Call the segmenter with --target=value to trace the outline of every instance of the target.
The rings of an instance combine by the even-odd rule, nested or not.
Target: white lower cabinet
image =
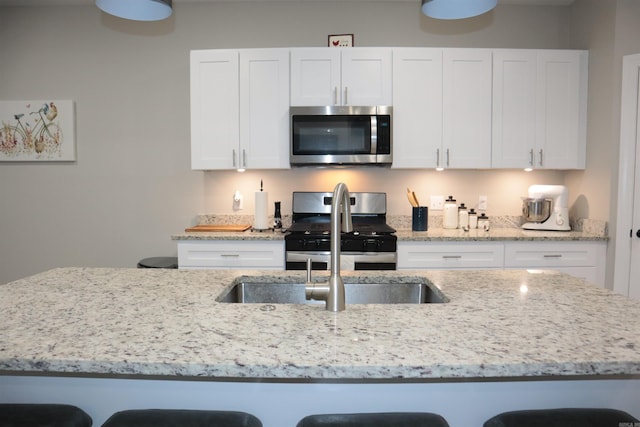
[[[604,288],[605,281],[606,242],[591,241],[561,242],[505,242],[505,269],[552,269],[562,271],[577,277],[582,278]]]
[[[564,242],[554,241],[534,242],[530,241],[500,242],[441,242],[419,241],[399,241],[397,268],[404,269],[534,269],[557,270],[584,279],[601,287],[605,286],[606,241],[580,241]]]
[[[397,269],[452,269],[503,268],[504,245],[500,243],[463,243],[413,241],[409,242],[398,242],[398,254]]]
[[[284,241],[264,241],[204,240],[202,241],[179,241],[177,245],[178,249],[178,263],[180,269],[244,269],[248,268],[263,269],[276,269],[283,270],[285,266],[285,256]]]

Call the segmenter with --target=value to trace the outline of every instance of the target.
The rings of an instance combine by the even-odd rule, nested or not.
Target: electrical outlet
[[[485,195],[480,195],[478,201],[478,210],[481,211],[485,211],[487,210],[488,200],[487,196]]]
[[[238,190],[236,190],[233,196],[233,210],[235,211],[244,209],[243,208],[243,197],[242,193]]]
[[[444,209],[444,205],[445,197],[443,196],[433,196],[433,194],[430,198],[430,209],[434,211],[438,210],[442,210]]]

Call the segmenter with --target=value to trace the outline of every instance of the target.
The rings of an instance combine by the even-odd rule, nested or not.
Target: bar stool
[[[261,421],[253,415],[244,412],[226,411],[192,410],[156,409],[147,409],[143,410],[127,410],[118,412],[112,415],[101,427],[177,427],[181,426],[196,427],[262,427]]]
[[[89,415],[79,408],[71,405],[55,404],[0,404],[0,427],[92,427],[92,420]]]
[[[148,257],[150,258],[145,258],[139,261],[137,265],[138,268],[150,268],[173,269],[178,269],[178,257]]]
[[[626,412],[618,410],[608,409],[574,408],[562,408],[560,409],[532,410],[524,410],[501,413],[486,421],[483,426],[486,427],[518,427],[616,427],[628,425],[633,426],[638,426],[638,420]]]
[[[304,418],[298,422],[297,427],[403,427],[450,427],[444,418],[437,414],[429,413],[355,413],[353,414],[325,414],[311,415]]]

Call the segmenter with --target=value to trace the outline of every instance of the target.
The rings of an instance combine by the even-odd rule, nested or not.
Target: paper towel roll
[[[263,191],[255,192],[255,209],[254,224],[254,228],[260,230],[269,228],[268,221],[268,216],[267,212],[268,206],[268,192]]]

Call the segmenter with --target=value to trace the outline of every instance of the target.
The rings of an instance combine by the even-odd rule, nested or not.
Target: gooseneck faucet
[[[328,283],[306,283],[306,299],[318,299],[326,301],[326,310],[336,312],[345,310],[345,292],[344,283],[340,275],[341,239],[341,231],[350,233],[353,229],[350,202],[351,196],[345,183],[338,183],[334,189],[331,207],[331,229],[330,242],[331,250],[330,263],[331,271]]]

